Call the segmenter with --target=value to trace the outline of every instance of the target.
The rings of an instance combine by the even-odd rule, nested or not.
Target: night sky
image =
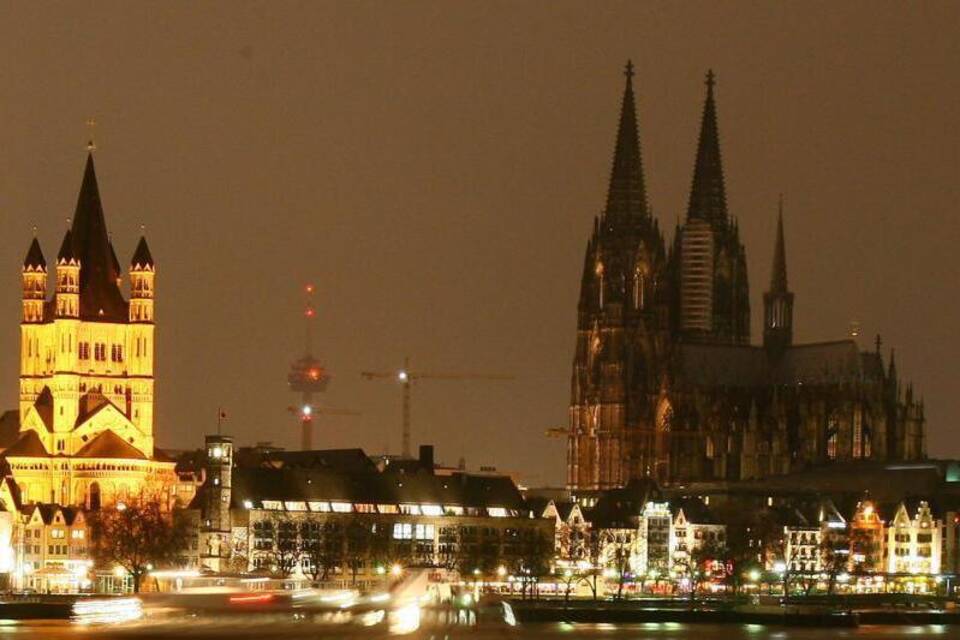
[[[413,389],[414,442],[434,442],[439,460],[517,470],[530,485],[562,483],[566,441],[545,439],[545,428],[566,425],[578,286],[585,242],[605,199],[626,58],[633,58],[648,195],[667,237],[686,208],[707,68],[714,68],[730,213],[739,220],[749,262],[755,341],[760,337],[761,294],[769,281],[778,193],[784,193],[790,285],[796,295],[796,339],[814,341],[843,338],[852,319],[860,322],[866,349],[877,332],[897,353],[898,369],[926,397],[930,455],[960,457],[958,370],[960,359],[957,248],[960,241],[960,3],[544,3],[120,3],[4,4],[0,19],[0,407],[17,407],[19,270],[35,224],[51,264],[81,184],[88,118],[96,117],[96,160],[107,219],[125,272],[142,223],[158,264],[158,445],[196,448],[215,427],[219,405],[230,414],[225,429],[243,442],[264,441],[295,448],[300,439],[285,381],[289,363],[303,351],[302,283],[317,284],[316,352],[335,376],[323,401],[363,415],[320,420],[316,445],[399,451],[400,389],[391,383],[361,381],[360,370],[399,368],[406,354],[423,371],[511,374],[515,381],[427,382]]]

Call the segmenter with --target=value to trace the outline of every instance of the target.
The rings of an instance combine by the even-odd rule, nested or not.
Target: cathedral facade
[[[749,290],[746,255],[735,218],[728,212],[720,147],[713,73],[709,73],[687,213],[668,246],[648,204],[638,132],[632,66],[628,64],[606,206],[595,222],[586,247],[580,293],[571,389],[567,485],[574,490],[596,490],[623,486],[633,478],[650,477],[665,482],[756,479],[812,467],[858,460],[910,461],[924,458],[924,407],[899,380],[892,353],[885,364],[878,337],[876,348],[863,352],[853,339],[809,344],[793,343],[793,296],[788,287],[786,250],[781,206],[770,285],[764,295],[762,344],[751,343]]]
[[[36,237],[31,243],[22,268],[22,315],[18,411],[6,415],[0,435],[0,453],[19,492],[19,503],[54,503],[89,508],[148,495],[151,499],[163,499],[175,483],[174,463],[154,449],[154,294],[155,264],[145,238],[141,236],[129,266],[129,300],[123,292],[123,274],[107,229],[91,151],[88,156],[74,216],[56,256],[51,284],[46,260]]]

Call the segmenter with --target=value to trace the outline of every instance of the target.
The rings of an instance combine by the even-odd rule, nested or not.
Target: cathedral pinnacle
[[[779,204],[779,208],[776,241],[774,255],[770,289],[771,293],[784,293],[788,291],[787,270],[787,265],[785,251],[785,243],[783,225],[783,199],[781,193]]]
[[[712,223],[724,223],[727,218],[724,178],[721,158],[714,89],[716,83],[714,72],[709,70],[706,77],[707,92],[704,104],[688,210],[688,219],[697,218],[704,219]]]
[[[646,216],[648,211],[643,173],[633,86],[634,66],[630,59],[624,67],[625,86],[623,95],[605,214],[608,219],[617,219]]]

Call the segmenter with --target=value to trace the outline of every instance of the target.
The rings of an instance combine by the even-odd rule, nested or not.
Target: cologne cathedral
[[[819,466],[860,460],[910,461],[924,458],[924,408],[909,386],[900,385],[892,353],[885,364],[879,347],[863,352],[853,339],[805,344],[793,343],[793,295],[788,287],[786,249],[781,208],[769,287],[764,294],[762,345],[750,342],[750,300],[745,248],[727,206],[712,71],[708,76],[687,214],[668,245],[648,205],[637,126],[632,64],[628,64],[606,206],[595,222],[586,247],[578,309],[577,337],[572,371],[567,485],[574,490],[618,488],[634,478],[650,477],[664,483],[756,479]]]

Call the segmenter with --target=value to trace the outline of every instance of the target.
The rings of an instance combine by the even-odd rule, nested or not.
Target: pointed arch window
[[[604,290],[605,286],[604,279],[604,268],[602,263],[598,261],[595,267],[595,272],[597,277],[598,289],[598,298],[599,306],[603,308],[604,302]]]
[[[827,431],[826,453],[828,460],[836,460],[838,451],[838,434],[835,428]]]
[[[635,269],[634,280],[634,289],[633,293],[634,303],[634,308],[640,310],[645,309],[647,289],[646,275],[640,266]]]

